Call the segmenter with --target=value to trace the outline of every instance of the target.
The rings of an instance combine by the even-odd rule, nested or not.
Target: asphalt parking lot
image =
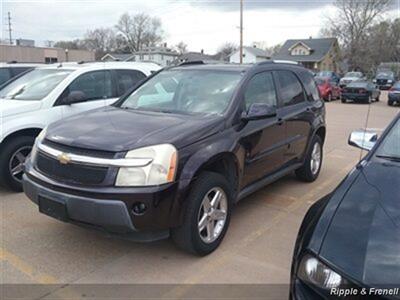
[[[1,227],[0,259],[1,263],[1,283],[86,284],[113,283],[123,284],[136,283],[152,284],[156,283],[169,284],[225,283],[234,284],[288,284],[292,251],[299,226],[309,206],[334,188],[354,166],[360,157],[360,151],[347,145],[347,138],[351,131],[365,126],[368,105],[360,104],[342,104],[339,100],[327,104],[327,138],[325,146],[323,167],[319,178],[316,182],[309,184],[297,181],[294,176],[288,176],[252,195],[239,203],[235,209],[229,230],[220,248],[209,256],[202,258],[195,257],[178,250],[169,240],[148,244],[140,244],[108,237],[100,233],[57,221],[38,213],[37,208],[22,194],[15,194],[0,190]],[[399,107],[388,107],[386,92],[379,103],[372,103],[368,127],[381,131],[399,111]],[[34,296],[53,298],[59,291],[54,288],[51,293],[47,292]],[[174,290],[168,292],[171,298],[182,290]]]

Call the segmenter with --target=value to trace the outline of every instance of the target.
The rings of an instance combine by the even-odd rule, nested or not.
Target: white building
[[[267,53],[267,52],[263,50],[256,47],[243,47],[243,63],[255,63],[263,61],[270,59],[270,57]],[[229,56],[229,62],[232,63],[240,63],[240,51],[239,49],[235,51]]]

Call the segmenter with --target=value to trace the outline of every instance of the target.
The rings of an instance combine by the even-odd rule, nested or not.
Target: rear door
[[[107,102],[114,102],[117,98],[114,84],[113,84],[111,72],[108,70],[100,70],[98,71],[91,71],[78,76],[64,91],[60,97],[60,101],[62,101],[61,99],[68,96],[72,92],[81,92],[84,96],[81,102],[68,105],[63,105],[63,117],[67,117],[77,113],[89,110],[107,105]]]
[[[289,70],[281,70],[276,72],[277,79],[279,87],[279,95],[283,106],[282,111],[282,115],[286,125],[287,146],[284,155],[284,163],[292,163],[299,161],[303,156],[307,148],[308,140],[310,136],[313,121],[318,110],[307,98],[309,97],[308,93],[304,90],[303,86],[297,74]],[[302,77],[310,84],[315,83],[311,76],[308,77],[306,73],[302,73]]]
[[[254,75],[245,86],[243,97],[246,110],[254,103],[260,104],[261,103],[276,107],[277,111],[277,115],[273,117],[257,120],[248,121],[242,130],[241,134],[243,137],[240,142],[245,150],[245,163],[244,170],[243,187],[256,181],[270,174],[279,169],[282,165],[283,157],[285,149],[285,126],[280,117],[280,110],[273,73],[269,72],[261,72]]]

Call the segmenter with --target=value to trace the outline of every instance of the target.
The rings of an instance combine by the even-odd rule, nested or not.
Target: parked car
[[[6,83],[12,79],[18,76],[39,66],[41,66],[44,64],[33,64],[11,63],[0,63],[0,88]]]
[[[353,132],[348,140],[350,144],[363,149],[370,150],[367,156],[361,160],[334,191],[315,203],[308,211],[300,228],[296,242],[291,271],[291,299],[339,299],[338,294],[331,294],[346,289],[354,289],[360,293],[364,287],[368,299],[379,299],[382,294],[375,294],[378,288],[393,288],[399,286],[400,278],[400,221],[399,217],[400,205],[399,199],[400,191],[399,179],[400,175],[400,113],[388,127],[379,140],[376,133],[361,131]],[[353,299],[360,299],[359,294]]]
[[[80,224],[88,224],[112,233],[128,235],[131,239],[155,240],[171,236],[177,245],[190,252],[205,255],[215,250],[221,242],[228,228],[233,204],[267,184],[293,171],[302,180],[310,182],[317,178],[321,168],[325,135],[325,108],[312,75],[303,66],[268,61],[254,65],[210,65],[194,62],[167,69],[148,79],[131,93],[123,97],[114,105],[52,124],[38,136],[31,158],[26,165],[23,184],[26,195],[39,206],[39,211],[60,220]]]
[[[340,76],[336,73],[332,71],[321,71],[316,74],[316,77],[325,78],[327,78],[334,82],[338,85],[340,80]]]
[[[395,76],[393,72],[391,71],[381,71],[379,72],[378,72],[375,78],[374,80],[373,78],[373,83],[374,83],[381,89],[389,89],[392,87],[396,80],[395,81]]]
[[[2,117],[2,128],[0,138],[0,184],[8,188],[18,191],[22,189],[21,183],[23,170],[23,164],[33,145],[35,138],[45,126],[54,121],[91,109],[111,104],[129,89],[154,71],[158,70],[160,66],[150,63],[67,63],[38,68],[19,78],[0,90],[0,113]]]
[[[376,86],[376,85],[370,82],[366,81],[361,81],[357,82],[354,82],[347,85],[342,91],[341,100],[342,98],[342,103],[346,103],[348,100],[356,102],[371,103],[374,101],[379,101],[381,92]]]
[[[349,72],[345,74],[343,78],[340,79],[339,86],[342,88],[346,87],[349,84],[353,82],[361,81],[365,81],[366,79],[366,78],[362,72]]]
[[[398,83],[397,81],[389,91],[388,96],[388,105],[391,106],[395,104],[395,103],[400,104],[400,80]]]
[[[340,99],[341,97],[341,89],[333,79],[327,78],[316,77],[315,79],[319,90],[323,99],[329,102],[333,100]]]

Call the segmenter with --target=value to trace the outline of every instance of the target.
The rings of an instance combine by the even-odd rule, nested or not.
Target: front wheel
[[[24,168],[24,164],[26,159],[31,152],[34,141],[35,138],[30,136],[20,136],[11,139],[5,143],[1,150],[0,155],[0,185],[7,188],[18,192],[22,191],[22,177]]]
[[[302,167],[301,167],[295,171],[296,175],[300,180],[308,182],[312,182],[316,180],[320,172],[322,164],[323,156],[323,144],[321,138],[317,134],[313,138],[304,163]]]
[[[213,252],[220,244],[228,228],[231,214],[232,200],[232,193],[228,182],[222,175],[212,172],[203,172],[196,180],[192,188],[186,201],[188,201],[182,226],[171,229],[171,236],[176,245],[186,251],[203,256]]]

